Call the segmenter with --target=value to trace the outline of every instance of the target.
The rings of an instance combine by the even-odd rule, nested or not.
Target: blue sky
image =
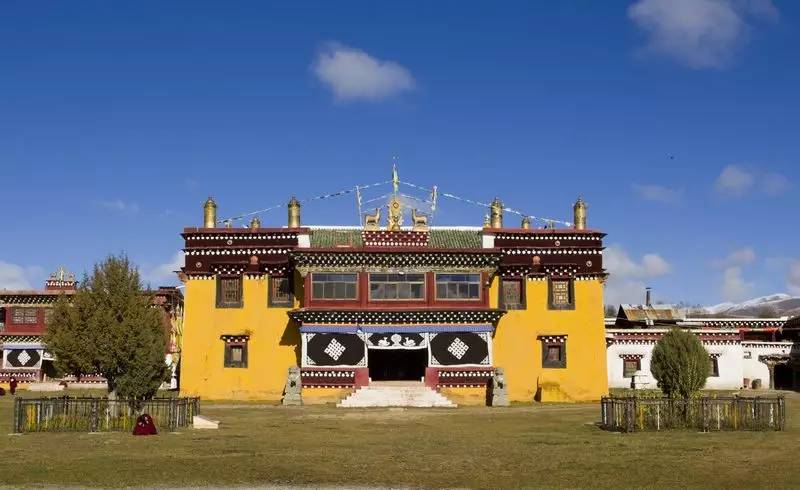
[[[624,2],[356,2],[291,2],[289,7],[260,2],[4,2],[0,12],[0,203],[5,216],[0,247],[0,288],[37,287],[60,263],[80,273],[108,253],[126,251],[153,285],[171,283],[182,227],[201,224],[203,200],[213,194],[224,217],[285,202],[292,193],[303,198],[388,178],[395,155],[403,179],[478,200],[500,196],[508,206],[536,215],[570,219],[571,204],[579,194],[589,202],[589,225],[607,232],[608,301],[638,301],[644,284],[655,287],[655,299],[709,304],[783,291],[800,294],[800,230],[797,225],[798,164],[800,4],[757,0],[645,0]],[[351,197],[306,205],[302,218],[309,224],[355,224],[357,212]],[[481,225],[484,210],[467,204],[443,200],[436,224]],[[283,225],[284,209],[261,216],[264,225]]]

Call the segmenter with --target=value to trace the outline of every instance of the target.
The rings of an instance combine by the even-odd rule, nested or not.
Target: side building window
[[[719,377],[719,370],[718,355],[709,355],[709,377]]]
[[[436,274],[436,299],[441,300],[477,300],[481,298],[481,274]]]
[[[245,335],[222,335],[221,340],[225,343],[224,348],[224,367],[229,368],[247,368],[248,358],[248,348],[249,336]]]
[[[293,294],[291,285],[291,281],[289,277],[270,277],[268,284],[268,306],[273,307],[293,307]]]
[[[524,287],[525,283],[524,280],[510,279],[501,279],[500,286],[500,298],[499,302],[500,308],[508,310],[521,310],[525,309]]]
[[[623,368],[623,378],[632,378],[637,371],[641,370],[641,357],[637,356],[622,356]]]
[[[376,301],[411,300],[422,300],[425,296],[425,275],[420,273],[399,274],[381,273],[369,273],[370,296],[370,300]]]
[[[542,368],[566,368],[566,335],[557,335],[555,336],[540,336],[539,339],[542,344]]]
[[[357,285],[357,273],[312,273],[312,298],[316,300],[353,300],[357,299],[358,290]]]
[[[238,308],[243,306],[242,281],[242,276],[232,277],[217,276],[216,289],[216,306],[219,308]]]
[[[571,310],[575,308],[574,293],[574,285],[572,279],[560,279],[550,278],[548,284],[549,308],[555,310]]]

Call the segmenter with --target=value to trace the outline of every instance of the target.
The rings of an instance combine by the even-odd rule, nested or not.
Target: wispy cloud
[[[170,260],[152,267],[144,268],[140,271],[143,282],[154,287],[173,284],[177,283],[177,276],[176,272],[184,265],[185,256],[183,252],[179,251],[174,254]]]
[[[32,271],[42,269],[38,267],[28,268],[15,264],[0,260],[0,290],[5,289],[14,290],[31,289],[31,283],[29,279]]]
[[[800,295],[800,260],[795,260],[790,263],[788,272],[787,277],[787,288],[790,294],[796,295]]]
[[[96,205],[107,210],[127,214],[135,214],[139,212],[139,205],[134,202],[128,202],[118,198],[117,199],[105,200],[100,200],[96,201]]]
[[[722,258],[715,259],[711,261],[711,265],[716,268],[723,268],[748,265],[756,260],[756,254],[753,248],[749,247],[745,247],[733,251],[726,256]]]
[[[755,288],[755,284],[744,279],[741,267],[728,267],[723,272],[721,290],[723,298],[727,301],[737,301],[748,298],[753,292]]]
[[[748,169],[740,165],[727,165],[722,171],[715,181],[714,186],[715,192],[721,196],[735,198],[743,197],[751,193],[759,193],[768,196],[778,196],[792,188],[792,183],[785,175],[775,172],[761,172]]]
[[[646,254],[639,260],[630,257],[625,250],[618,245],[611,245],[604,251],[603,262],[604,267],[609,273],[609,277],[606,283],[605,292],[605,304],[639,303],[643,301],[646,284],[643,280],[655,278],[669,274],[672,270],[672,266],[663,258],[659,254],[651,253]]]
[[[416,83],[409,70],[394,61],[387,61],[378,59],[359,49],[345,46],[334,42],[326,44],[319,52],[312,66],[312,70],[319,80],[332,91],[336,99],[342,101],[367,100],[374,101],[393,96],[414,89]]]
[[[747,42],[754,21],[776,22],[780,14],[770,0],[639,0],[628,8],[628,16],[647,38],[641,53],[663,56],[695,69],[722,68],[729,64],[740,47]]]
[[[682,201],[683,197],[683,192],[680,190],[653,184],[633,184],[632,187],[636,195],[642,199],[665,204],[676,204]]]

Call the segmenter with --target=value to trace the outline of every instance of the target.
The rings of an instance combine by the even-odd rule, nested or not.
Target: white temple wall
[[[770,376],[769,369],[765,363],[759,360],[759,356],[768,355],[786,355],[790,354],[792,346],[792,342],[770,342],[746,341],[742,343],[743,357],[743,378],[749,379],[752,387],[752,380],[760,379],[762,388],[769,388],[770,384]]]
[[[709,345],[704,342],[704,346],[710,355],[718,355],[717,360],[719,376],[709,376],[703,389],[720,390],[735,390],[742,387],[743,373],[743,366],[742,349],[741,344],[713,344]]]

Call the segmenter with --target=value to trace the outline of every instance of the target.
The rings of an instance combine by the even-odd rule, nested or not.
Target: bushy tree
[[[658,386],[667,396],[688,398],[700,390],[704,385],[710,369],[708,353],[694,333],[678,329],[673,329],[665,334],[656,344],[653,350],[651,364],[651,371],[658,382]]]
[[[151,307],[151,298],[143,293],[139,273],[125,255],[108,257],[100,263],[95,265],[91,276],[84,278],[73,298],[73,306],[69,307],[63,299],[56,305],[46,337],[48,348],[55,356],[58,368],[78,376],[100,372],[108,381],[109,393],[131,400],[141,400],[153,397],[169,374],[164,359],[167,338],[160,310]]]

